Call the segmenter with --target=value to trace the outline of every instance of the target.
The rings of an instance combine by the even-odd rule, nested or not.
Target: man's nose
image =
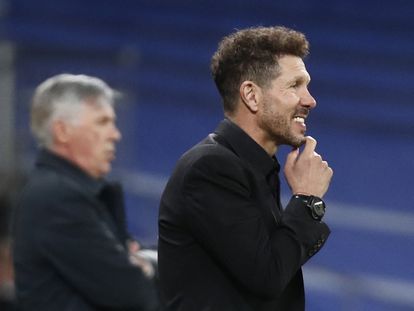
[[[317,104],[315,99],[310,93],[308,89],[306,89],[301,97],[301,101],[302,105],[303,105],[311,109],[315,108]]]
[[[116,125],[113,125],[113,128],[111,134],[111,138],[115,141],[117,141],[121,140],[122,136],[121,132],[120,131]]]

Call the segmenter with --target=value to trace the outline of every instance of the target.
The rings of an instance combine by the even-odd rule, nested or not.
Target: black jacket
[[[130,264],[125,243],[128,236],[126,231],[122,192],[120,186],[93,179],[71,163],[43,149],[39,155],[34,172],[30,176],[28,183],[24,190],[17,210],[14,254],[17,294],[18,301],[22,310],[62,311],[69,310],[77,311],[90,310],[154,310],[158,304],[152,282],[145,277],[140,269]]]
[[[279,181],[277,177],[279,166],[275,158],[269,157],[263,149],[238,127],[228,120],[224,120],[215,132],[182,156],[177,165],[168,183],[161,199],[159,217],[159,271],[162,296],[169,310],[192,311],[259,311],[264,310],[281,311],[304,311],[304,293],[301,266],[322,247],[330,232],[326,224],[313,220],[301,200],[292,198],[284,211],[280,205]]]

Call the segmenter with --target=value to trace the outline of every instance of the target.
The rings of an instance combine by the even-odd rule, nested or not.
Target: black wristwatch
[[[324,201],[320,198],[316,196],[308,195],[303,195],[297,194],[299,195],[295,195],[295,197],[300,198],[305,203],[308,210],[312,218],[318,221],[321,221],[325,213],[326,206],[325,205]]]

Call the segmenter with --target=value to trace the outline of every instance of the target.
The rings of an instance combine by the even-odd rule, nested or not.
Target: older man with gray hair
[[[119,184],[110,183],[103,178],[111,169],[111,163],[115,157],[115,146],[122,136],[115,123],[116,117],[113,105],[115,92],[102,80],[84,75],[61,74],[53,77],[39,85],[33,98],[31,113],[31,128],[40,148],[34,169],[22,194],[17,212],[14,250],[17,296],[22,310],[77,310],[156,310],[158,306],[157,296],[153,282],[153,268],[150,263],[135,255],[137,245],[130,242],[126,226],[122,190]]]

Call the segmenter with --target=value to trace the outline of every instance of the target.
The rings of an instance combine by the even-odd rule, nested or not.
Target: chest
[[[280,198],[280,187],[278,177],[273,175],[270,179],[262,175],[252,173],[250,180],[251,198],[252,202],[258,209],[262,213],[264,221],[269,231],[273,231],[281,223],[282,209]]]

